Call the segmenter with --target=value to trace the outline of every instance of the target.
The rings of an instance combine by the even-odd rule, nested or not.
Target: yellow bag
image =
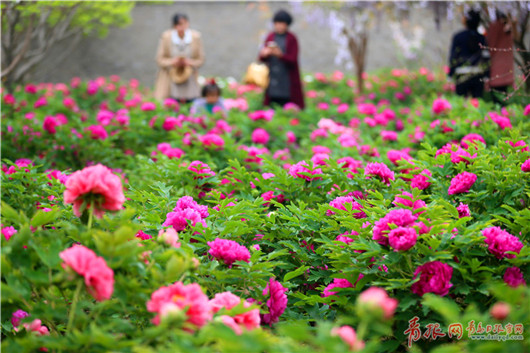
[[[251,63],[248,67],[245,75],[243,81],[246,84],[253,84],[265,89],[268,87],[269,81],[269,68],[265,64],[257,63]]]

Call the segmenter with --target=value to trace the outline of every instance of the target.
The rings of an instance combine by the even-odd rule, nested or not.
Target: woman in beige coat
[[[161,36],[157,50],[156,61],[159,68],[157,75],[155,84],[154,95],[157,100],[162,101],[167,98],[172,98],[182,102],[189,102],[200,96],[200,86],[198,82],[198,69],[204,62],[204,52],[200,33],[196,31],[189,29],[189,21],[187,16],[183,14],[176,14],[173,19],[173,29],[165,31]],[[177,69],[181,72],[191,71],[190,76],[183,82],[175,83],[171,75],[171,69]]]

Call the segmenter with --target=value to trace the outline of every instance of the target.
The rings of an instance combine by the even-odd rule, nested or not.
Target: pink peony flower
[[[192,227],[199,223],[201,223],[204,227],[208,227],[204,219],[209,216],[208,210],[208,206],[199,205],[189,196],[184,196],[178,200],[172,212],[168,213],[166,216],[166,220],[163,224],[163,226],[172,226],[177,231],[184,231],[188,226],[188,220]]]
[[[530,147],[528,146],[524,140],[520,140],[516,142],[508,141],[506,142],[509,144],[517,150],[517,152],[521,152],[530,151]],[[517,147],[521,147],[520,149]]]
[[[505,319],[510,313],[511,309],[510,305],[504,302],[497,302],[491,307],[490,312],[491,317],[497,320],[501,321]]]
[[[167,131],[175,130],[177,126],[178,128],[182,127],[182,119],[170,116],[165,119],[162,125],[162,128]]]
[[[334,278],[333,282],[328,285],[324,290],[322,294],[322,297],[326,297],[330,296],[337,295],[338,292],[334,291],[332,291],[332,289],[337,288],[352,288],[355,286],[351,282],[346,279],[340,278]]]
[[[176,248],[180,248],[181,245],[179,241],[179,237],[177,231],[173,228],[169,228],[167,229],[163,229],[159,231],[158,236],[160,238],[167,244],[171,246]]]
[[[523,274],[521,270],[517,267],[511,267],[506,269],[503,279],[505,283],[514,288],[519,286],[520,285],[526,286],[526,282],[523,276]]]
[[[466,148],[466,149],[470,147],[470,145],[473,145],[477,143],[477,141],[482,142],[485,146],[486,144],[486,143],[484,139],[481,135],[475,133],[471,133],[469,134],[468,134],[461,139],[461,143],[462,147]]]
[[[404,206],[412,208],[414,210],[426,207],[426,203],[422,200],[418,199],[419,200],[414,200],[413,196],[411,193],[407,192],[403,192],[402,194],[396,196],[393,202],[393,204],[397,207]],[[422,212],[418,212],[418,214],[422,214],[426,211],[420,211]]]
[[[456,164],[460,162],[464,162],[465,164],[469,164],[472,159],[476,158],[477,154],[476,153],[472,155],[468,152],[465,150],[461,148],[460,148],[456,151],[451,151],[451,162]]]
[[[259,309],[253,309],[244,313],[236,315],[232,317],[223,314],[223,323],[232,328],[236,334],[240,335],[242,333],[242,329],[251,330],[258,328],[260,325],[260,316]],[[225,292],[221,293],[217,293],[213,299],[209,302],[212,312],[216,313],[223,308],[229,310],[237,306],[241,303],[241,298],[229,292]],[[243,304],[245,308],[251,306],[251,303],[245,300]]]
[[[135,237],[136,237],[142,240],[148,240],[153,238],[154,237],[146,233],[141,230],[140,230],[136,233]]]
[[[66,189],[64,192],[64,204],[74,203],[74,214],[78,217],[80,217],[85,208],[94,207],[94,214],[99,218],[103,217],[104,210],[111,211],[116,211],[122,209],[125,198],[123,193],[121,180],[118,176],[112,173],[110,169],[100,164],[93,166],[87,167],[70,175],[66,183]]]
[[[212,171],[208,165],[207,164],[200,161],[192,161],[188,167],[188,170],[195,172],[198,176],[194,178],[202,179],[208,177],[212,177],[216,175],[216,173]]]
[[[477,178],[475,174],[464,171],[452,178],[448,192],[449,195],[464,193],[468,192],[475,182]]]
[[[108,137],[108,134],[104,127],[101,125],[92,125],[88,127],[87,126],[86,130],[90,131],[92,140],[93,139],[97,139],[104,140]]]
[[[330,201],[329,205],[335,209],[347,211],[346,204],[350,204],[351,211],[360,210],[364,208],[360,203],[356,202],[352,196],[344,196],[342,197],[338,197],[331,201]],[[362,211],[360,212],[353,212],[353,217],[359,219],[366,218],[366,213]],[[325,215],[332,215],[336,213],[331,210],[327,210]]]
[[[270,110],[263,111],[265,110],[257,110],[253,112],[249,113],[249,118],[254,121],[260,120],[271,121],[274,115],[274,110],[270,109]]]
[[[458,214],[459,214],[459,218],[468,217],[470,217],[471,214],[470,213],[469,207],[468,205],[461,202],[457,208]]]
[[[12,325],[15,329],[20,325],[21,320],[25,318],[30,316],[29,313],[26,312],[20,309],[17,309],[12,315],[11,321]]]
[[[493,254],[499,259],[506,258],[512,259],[517,256],[514,254],[508,254],[505,252],[512,252],[519,253],[523,246],[523,244],[518,237],[514,236],[498,227],[490,227],[483,230],[482,233],[485,237],[484,241],[488,246],[488,250]]]
[[[395,310],[398,305],[398,299],[390,298],[385,290],[381,288],[375,287],[371,287],[363,292],[358,296],[357,302],[360,307],[366,307],[371,310],[376,309],[382,310],[384,318],[388,320],[394,315]]]
[[[383,141],[397,141],[398,136],[397,132],[393,131],[389,131],[383,130],[380,134],[382,138]]]
[[[450,288],[453,286],[450,282],[453,271],[452,267],[439,261],[431,261],[433,262],[428,262],[418,267],[415,272],[413,278],[414,279],[420,275],[419,281],[412,284],[411,288],[412,292],[422,297],[426,293],[433,293],[442,296],[444,296],[448,294]]]
[[[146,305],[148,311],[157,314],[153,320],[154,325],[159,325],[161,320],[175,312],[179,312],[183,311],[186,316],[186,322],[190,324],[194,328],[199,328],[205,325],[212,317],[211,309],[208,298],[202,291],[199,285],[195,283],[184,285],[181,281],[174,284],[160,288],[153,292],[150,299]]]
[[[105,261],[102,257],[98,257],[92,250],[80,245],[73,245],[73,246],[61,252],[59,256],[65,262],[61,265],[66,269],[70,269],[84,277],[87,290],[97,301],[109,300],[112,295],[114,287],[114,275],[113,270],[108,267]]]
[[[348,244],[354,242],[354,239],[349,236],[357,236],[358,234],[358,232],[352,230],[351,232],[346,232],[341,234],[336,237],[335,241],[340,241],[346,243],[344,244]],[[355,250],[356,252],[360,250]]]
[[[269,299],[267,300],[266,304],[269,310],[269,314],[264,314],[262,318],[263,323],[266,324],[271,325],[279,321],[279,318],[284,312],[288,302],[286,293],[288,289],[284,287],[277,281],[271,278],[265,289],[263,291],[263,295],[265,296],[269,295]]]
[[[395,180],[394,172],[389,169],[385,164],[377,162],[373,162],[375,163],[367,163],[364,173],[369,178],[373,176],[377,176],[377,177],[381,178],[382,181],[388,185],[390,185],[390,180]]]
[[[511,122],[509,118],[498,114],[494,112],[490,112],[488,116],[495,123],[503,130],[507,128],[512,128],[512,126]]]
[[[521,167],[521,171],[526,172],[530,172],[530,158],[528,159],[524,162],[522,163]]]
[[[141,110],[144,111],[152,111],[156,109],[156,104],[152,102],[144,102],[141,107]]]
[[[36,319],[30,323],[24,323],[23,325],[26,330],[34,333],[38,336],[50,335],[49,330],[46,326],[42,325],[42,323],[40,319]]]
[[[388,234],[388,241],[390,246],[396,251],[404,251],[408,250],[413,247],[416,243],[418,235],[414,228],[406,227],[399,227],[391,230]]]
[[[200,136],[199,135],[199,139],[204,146],[216,146],[219,148],[217,149],[222,149],[224,146],[225,142],[222,137],[216,134],[211,133],[207,133],[207,134]]]
[[[425,169],[419,174],[415,175],[411,181],[411,187],[423,190],[429,187],[431,184],[429,181],[432,174],[429,170]]]
[[[236,261],[242,261],[249,262],[250,256],[251,256],[249,251],[246,247],[239,244],[235,241],[231,240],[216,238],[214,241],[206,243],[209,245],[210,249],[208,253],[218,260],[223,261],[226,265],[231,266]]]
[[[13,226],[9,226],[9,227],[2,228],[2,230],[1,231],[3,236],[5,237],[6,241],[10,241],[9,240],[17,231]]]
[[[60,125],[59,121],[54,117],[52,116],[46,116],[43,122],[43,129],[49,133],[50,134],[55,134],[56,132],[56,127]]]
[[[432,108],[433,113],[438,115],[447,111],[451,110],[451,105],[447,100],[440,98],[438,98],[433,101]]]
[[[252,142],[256,144],[267,144],[269,141],[270,136],[266,130],[261,128],[256,128],[252,133]]]
[[[386,215],[374,224],[373,231],[373,235],[372,239],[376,241],[382,245],[389,245],[387,233],[391,230],[389,225],[393,224],[399,227],[412,227],[414,223],[417,219],[417,215],[413,215],[412,211],[404,209],[393,209]]]
[[[319,168],[312,171],[309,169],[309,165],[304,160],[293,165],[289,168],[289,174],[294,177],[304,179],[308,181],[319,179],[321,179],[321,177],[314,175],[321,175],[323,171]],[[304,175],[300,173],[308,174],[310,175]]]
[[[287,142],[288,144],[292,144],[296,143],[296,136],[292,131],[288,131],[286,134]]]
[[[346,325],[339,328],[333,328],[331,332],[332,336],[339,336],[349,347],[350,351],[359,351],[365,348],[365,343],[361,340],[357,339],[356,332],[352,327]]]

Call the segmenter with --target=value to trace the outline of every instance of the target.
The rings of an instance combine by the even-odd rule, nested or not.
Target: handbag
[[[246,84],[252,84],[260,87],[264,89],[268,87],[269,81],[269,69],[267,65],[261,63],[257,63],[253,62],[248,67],[245,75],[243,81]]]

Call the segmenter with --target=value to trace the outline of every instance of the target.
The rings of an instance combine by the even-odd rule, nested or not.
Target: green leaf
[[[286,282],[293,278],[294,278],[302,274],[308,269],[311,267],[309,266],[303,266],[299,268],[284,275],[283,282]]]

